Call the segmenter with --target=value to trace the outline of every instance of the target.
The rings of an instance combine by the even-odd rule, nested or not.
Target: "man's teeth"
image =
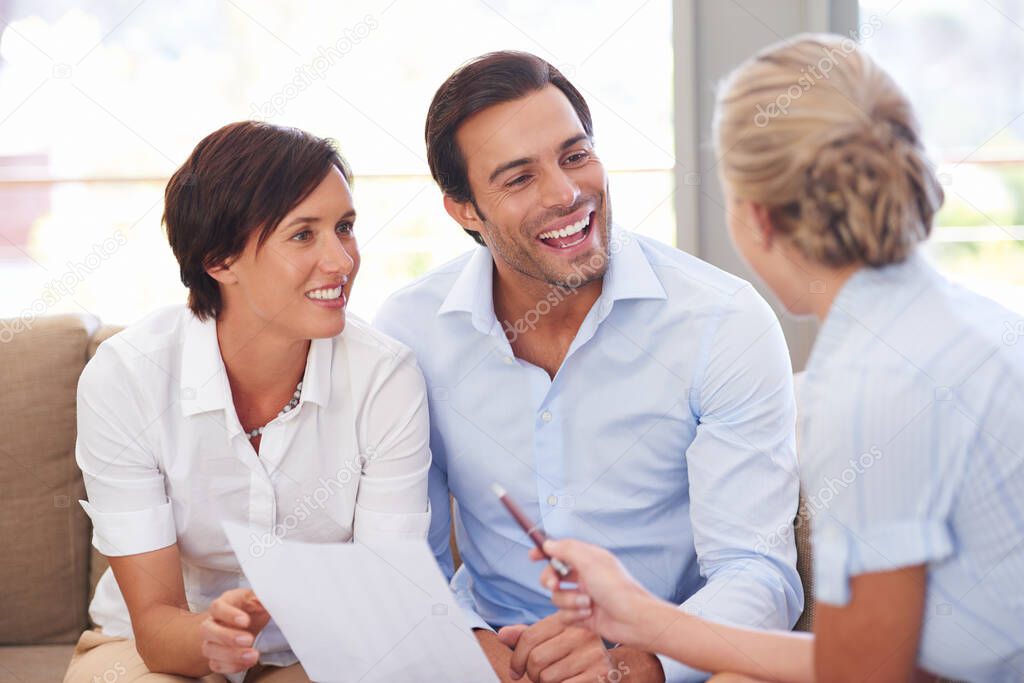
[[[589,224],[590,218],[589,214],[576,223],[559,230],[548,231],[539,235],[538,239],[550,239],[558,237],[564,238],[581,232]]]
[[[337,299],[342,295],[343,287],[341,286],[337,286],[339,287],[315,290],[305,293],[308,298],[320,300],[332,300]]]

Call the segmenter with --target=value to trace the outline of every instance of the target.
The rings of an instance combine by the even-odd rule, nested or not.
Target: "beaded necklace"
[[[274,419],[282,416],[289,412],[296,407],[300,399],[302,386],[302,381],[300,380],[292,397]],[[247,436],[251,439],[261,436],[264,430],[270,423],[264,425],[247,432]]]

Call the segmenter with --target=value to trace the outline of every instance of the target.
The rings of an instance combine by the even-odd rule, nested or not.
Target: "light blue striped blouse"
[[[989,300],[946,281],[920,254],[903,264],[859,271],[841,289],[820,331],[800,393],[802,482],[811,512],[817,599],[840,606],[849,601],[849,577],[921,564],[928,564],[925,612],[918,664],[935,674],[975,681],[1024,681],[1024,319]]]

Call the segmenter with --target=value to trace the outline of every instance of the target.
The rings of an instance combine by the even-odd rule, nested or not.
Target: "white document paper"
[[[260,546],[259,554],[252,551],[250,530],[238,524],[224,523],[224,529],[248,581],[288,641],[310,679],[319,683],[410,683],[423,682],[490,683],[498,680],[457,604],[425,540],[368,545],[358,544],[311,544],[277,540]]]

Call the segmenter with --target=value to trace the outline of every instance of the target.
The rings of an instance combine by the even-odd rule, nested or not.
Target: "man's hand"
[[[621,678],[608,677],[608,681],[615,680],[632,683],[665,683],[665,677],[664,670],[658,657],[651,653],[624,646],[618,646],[609,651]]]
[[[211,604],[207,612],[207,617],[200,625],[203,655],[207,657],[212,671],[220,673],[231,673],[245,671],[256,663],[259,653],[250,646],[271,617],[250,589],[233,589],[225,592]]]
[[[493,631],[482,629],[474,629],[474,633],[484,653],[499,679],[503,683],[511,682],[509,664],[512,653],[511,647],[503,642]]]
[[[511,676],[515,681],[527,674],[530,680],[539,683],[554,683],[568,681],[575,683],[593,683],[608,679],[612,671],[618,671],[613,660],[600,637],[592,631],[569,624],[556,613],[530,626],[516,625],[502,628],[498,636],[506,645],[515,646],[510,663]]]
[[[660,634],[660,629],[649,617],[661,601],[652,595],[637,582],[611,553],[601,548],[579,541],[565,539],[556,541],[549,540],[544,543],[544,552],[569,564],[573,569],[567,577],[560,577],[550,565],[545,566],[541,575],[541,584],[552,591],[552,602],[556,606],[563,621],[587,628],[614,642],[627,644],[636,647],[648,647]],[[530,558],[536,561],[546,559],[546,555],[531,547]],[[575,584],[574,588],[561,588],[562,581]]]

